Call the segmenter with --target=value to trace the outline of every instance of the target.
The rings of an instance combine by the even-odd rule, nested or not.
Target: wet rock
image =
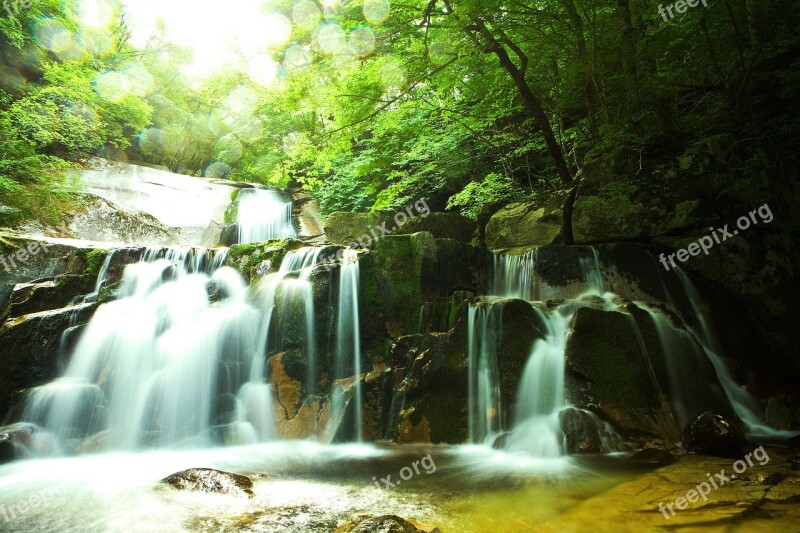
[[[8,439],[3,439],[1,434],[0,437],[0,464],[8,463],[14,461],[17,457],[17,447]]]
[[[225,261],[225,265],[237,270],[247,282],[254,282],[269,272],[277,271],[287,252],[303,247],[305,244],[301,241],[293,239],[278,239],[257,243],[238,244],[230,247],[228,254]]]
[[[252,480],[247,476],[206,468],[192,468],[171,475],[161,480],[163,484],[169,485],[181,491],[224,494],[235,496],[246,496],[251,498],[255,496],[252,490],[253,484]]]
[[[662,404],[656,385],[653,381],[643,358],[640,337],[630,316],[622,313],[585,307],[578,309],[572,320],[572,332],[567,340],[566,353],[566,374],[565,379],[568,402],[577,407],[591,409],[623,431],[630,433],[645,433],[668,439],[677,438],[680,430],[674,425],[669,406]]]
[[[683,447],[688,451],[707,455],[723,457],[740,457],[746,440],[741,430],[735,425],[720,415],[707,411],[700,415],[685,427],[682,438]]]
[[[0,428],[0,464],[7,463],[26,456],[27,452],[32,446],[32,442],[33,436],[39,428],[33,424],[23,423],[18,423]]]
[[[652,448],[648,448],[637,452],[626,460],[626,463],[632,466],[641,467],[659,467],[668,465],[673,463],[675,459],[672,454],[663,450]]]
[[[163,245],[170,245],[180,240],[180,229],[165,225],[152,215],[131,208],[125,209],[116,204],[90,194],[85,196],[91,201],[84,211],[77,213],[69,225],[69,229],[74,238],[91,241],[106,242],[119,242],[132,244],[144,242]]]
[[[569,454],[597,454],[602,452],[602,444],[600,436],[600,428],[598,428],[595,418],[581,410],[573,408],[568,408],[563,410],[559,414],[559,421],[561,428],[565,435],[567,452]]]
[[[8,305],[1,315],[9,317],[17,317],[27,314],[66,307],[76,296],[87,294],[93,291],[97,274],[79,275],[66,274],[57,276],[52,279],[20,284],[15,286],[9,300]]]
[[[492,449],[505,449],[508,439],[510,435],[508,432],[503,432],[495,438],[492,444]]]
[[[96,309],[96,304],[84,304],[74,307],[36,313],[8,320],[0,328],[0,345],[4,349],[0,353],[0,367],[4,368],[0,376],[0,419],[13,404],[20,391],[50,382],[58,376],[60,367],[64,362],[59,360],[62,334],[68,327],[87,323]]]
[[[786,394],[779,394],[769,398],[765,412],[765,416],[767,424],[776,429],[790,429],[800,427],[800,407],[796,398]]]
[[[336,529],[334,533],[438,533],[439,529],[429,526],[424,526],[413,521],[407,520],[395,515],[389,515],[377,516],[365,513],[352,516],[344,525]]]

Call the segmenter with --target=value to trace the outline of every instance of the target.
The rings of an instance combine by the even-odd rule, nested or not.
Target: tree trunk
[[[505,47],[491,31],[482,20],[476,18],[475,23],[480,33],[487,41],[486,51],[493,53],[497,56],[501,65],[511,76],[523,101],[526,111],[533,119],[537,127],[542,133],[546,143],[548,152],[556,167],[560,180],[565,184],[570,184],[573,179],[560,146],[555,136],[548,118],[539,99],[526,81],[527,59],[518,47],[509,44],[521,61],[521,66],[517,67],[511,59]]]

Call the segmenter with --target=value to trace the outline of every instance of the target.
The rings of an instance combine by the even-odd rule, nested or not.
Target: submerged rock
[[[739,457],[746,440],[744,435],[740,429],[720,415],[706,411],[687,425],[683,432],[682,441],[684,447],[687,451],[721,457]]]
[[[656,467],[665,466],[673,463],[675,459],[669,452],[663,450],[652,448],[648,448],[635,453],[625,461],[630,465],[634,466],[651,467]]]
[[[352,516],[345,524],[336,529],[334,533],[438,533],[440,529],[430,526],[424,526],[412,520],[407,520],[395,515],[389,515],[377,516],[366,513],[363,513]]]
[[[181,491],[224,494],[235,496],[246,496],[251,498],[255,496],[252,490],[253,482],[249,477],[208,468],[192,468],[171,475],[163,479],[161,483],[169,485]]]

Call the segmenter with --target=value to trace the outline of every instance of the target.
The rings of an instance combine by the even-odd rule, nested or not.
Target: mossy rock
[[[225,265],[237,270],[247,282],[253,283],[268,273],[277,271],[283,259],[288,252],[306,246],[303,242],[293,239],[278,239],[256,243],[239,244],[231,246],[225,261]]]
[[[591,384],[590,392],[591,402],[602,404],[609,403],[618,403],[632,409],[648,409],[656,406],[659,401],[657,391],[645,366],[642,354],[642,347],[635,331],[632,317],[623,313],[607,311],[586,307],[577,310],[572,320],[571,331],[567,344],[566,353],[567,365],[570,370],[587,378]]]
[[[379,240],[375,244],[375,248],[362,263],[362,289],[365,293],[364,311],[369,316],[383,319],[389,332],[395,337],[414,332],[417,328],[420,308],[425,302],[423,294],[423,264],[427,261],[435,262],[437,245],[432,235],[424,232],[410,235],[392,235]]]
[[[528,201],[508,204],[493,215],[486,227],[485,239],[487,247],[492,250],[497,250],[532,246],[536,247],[551,244],[568,242],[570,237],[565,234],[565,206],[570,198],[571,190],[563,190],[536,197]]]
[[[373,241],[375,233],[379,236],[383,233],[375,229],[381,226],[386,219],[385,215],[377,213],[366,213],[334,212],[328,218],[325,225],[325,232],[327,240],[335,244],[343,246],[350,246],[354,243]]]

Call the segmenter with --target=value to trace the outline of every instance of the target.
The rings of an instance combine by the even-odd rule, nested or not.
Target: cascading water
[[[496,353],[497,349],[497,336],[502,325],[502,305],[473,305],[469,307],[468,353],[469,377],[468,408],[469,438],[473,443],[488,442],[502,429],[500,415],[502,411]]]
[[[296,233],[292,219],[293,203],[283,198],[277,191],[266,189],[245,189],[240,193],[237,219],[238,235],[238,243],[260,242],[272,239],[288,238],[295,237]]]
[[[270,439],[272,432],[270,389],[258,389],[264,382],[257,350],[259,313],[247,303],[247,291],[238,273],[229,268],[218,268],[222,259],[212,252],[192,250],[156,250],[145,253],[146,261],[126,266],[118,299],[101,306],[84,331],[64,376],[31,392],[23,419],[41,425],[62,444],[62,452],[74,447],[87,437],[106,431],[105,438],[112,448],[133,449],[146,445],[171,446],[180,444],[205,445],[221,440],[238,439],[248,435],[258,440]],[[217,302],[212,303],[208,288],[215,287]]]
[[[530,301],[537,297],[533,286],[535,279],[536,249],[520,255],[497,254],[493,256],[493,276],[490,295],[506,298],[517,298]]]
[[[715,370],[719,381],[732,407],[737,415],[747,427],[749,434],[758,437],[786,437],[795,436],[795,432],[776,430],[765,423],[756,399],[747,390],[737,384],[732,377],[725,363],[719,355],[721,351],[715,334],[707,318],[706,313],[699,307],[702,299],[694,285],[686,273],[677,266],[674,270],[690,304],[698,326],[696,330],[689,325],[690,330],[701,343],[708,358]]]
[[[265,277],[260,286],[262,307],[264,318],[260,329],[259,346],[266,347],[270,346],[269,332],[273,317],[277,313],[277,320],[297,320],[299,316],[289,311],[300,303],[303,308],[302,318],[305,323],[305,353],[307,361],[307,375],[306,390],[312,395],[316,389],[318,377],[316,373],[317,361],[316,331],[313,298],[313,287],[310,279],[319,260],[320,248],[306,247],[286,253],[278,272]],[[281,302],[276,310],[277,302]],[[282,338],[275,342],[283,342]]]
[[[561,309],[547,314],[534,306],[547,329],[546,337],[535,342],[520,383],[513,430],[507,441],[506,448],[511,451],[525,451],[539,457],[557,457],[564,454],[564,439],[559,420],[559,413],[565,406],[564,370],[565,366],[564,356],[572,313],[562,314]]]
[[[564,435],[560,425],[559,415],[566,406],[564,379],[566,345],[569,333],[569,325],[578,307],[574,302],[566,302],[551,310],[535,300],[539,297],[536,275],[537,250],[520,255],[499,254],[494,256],[494,269],[489,298],[514,298],[526,300],[532,305],[546,332],[545,337],[534,342],[519,385],[512,428],[505,441],[505,448],[510,451],[522,451],[540,457],[557,458],[565,453]],[[502,324],[502,313],[492,309],[502,309],[502,305],[473,304],[470,309],[469,321],[470,409],[470,437],[473,442],[490,442],[492,436],[505,429],[502,425],[503,417],[497,365],[497,337]],[[602,297],[606,308],[612,308],[611,294],[604,291],[605,286],[597,250],[591,247],[589,257],[579,259],[582,282],[588,288],[577,300],[587,297]]]
[[[358,259],[358,253],[351,249],[345,249],[340,271],[337,334],[336,361],[336,379],[354,378],[352,397],[353,406],[352,410],[354,414],[352,431],[355,440],[359,442],[363,441],[363,395],[361,379],[361,350],[359,304],[360,267]],[[333,412],[332,420],[336,420],[341,413],[345,404],[344,391],[340,386],[332,392]]]

